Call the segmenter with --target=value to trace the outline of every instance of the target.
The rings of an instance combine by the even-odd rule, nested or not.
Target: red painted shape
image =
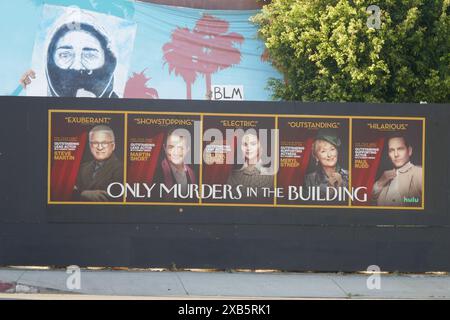
[[[197,35],[199,39],[199,44],[202,48],[202,54],[199,60],[200,62],[200,72],[205,76],[206,84],[206,94],[209,95],[211,88],[211,78],[212,74],[224,69],[228,68],[241,62],[241,53],[239,49],[235,48],[236,43],[240,45],[244,42],[244,36],[234,32],[228,33],[229,28],[229,24],[226,20],[220,19],[210,15],[204,14],[195,26],[194,31]]]
[[[147,82],[152,79],[146,76],[145,73],[146,69],[145,69],[139,73],[133,72],[133,74],[128,80],[126,84],[124,94],[124,98],[148,99],[158,99],[159,97],[157,90],[148,86],[147,87]]]
[[[176,76],[181,76],[186,83],[187,99],[192,99],[191,87],[199,74],[205,75],[206,93],[209,96],[211,85],[211,78],[212,74],[224,69],[228,68],[241,62],[241,53],[239,49],[235,48],[236,44],[241,44],[245,41],[243,36],[234,32],[228,33],[229,27],[229,22],[210,15],[205,14],[197,22],[193,30],[179,27],[172,32],[171,41],[163,45],[164,61],[168,64],[170,75],[173,71]]]
[[[187,28],[181,28],[179,27],[174,30],[171,36],[171,41],[163,45],[163,50],[164,54],[163,59],[168,64],[170,75],[173,71],[176,76],[181,76],[186,84],[187,99],[192,99],[191,88],[192,84],[196,81],[199,61],[199,58],[201,54],[201,48],[198,44],[196,39],[197,37],[194,32]]]

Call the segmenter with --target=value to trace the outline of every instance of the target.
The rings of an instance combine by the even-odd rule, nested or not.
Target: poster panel
[[[124,168],[123,164],[124,158],[123,148],[124,134],[124,115],[120,113],[99,113],[95,112],[89,113],[56,112],[51,114],[49,136],[49,201],[56,202],[85,202],[90,203],[123,202],[123,198],[116,198],[111,196],[115,191],[114,183],[124,183]]]
[[[52,204],[74,203],[172,205],[245,206],[387,209],[425,209],[425,178],[425,118],[411,118],[307,115],[245,114],[111,111],[49,110],[49,126],[48,202]]]
[[[352,182],[355,187],[363,187],[367,189],[368,197],[364,200],[353,200],[352,206],[371,206],[383,208],[424,208],[424,137],[425,131],[423,119],[394,118],[377,118],[367,118],[353,119],[353,147]]]
[[[206,203],[218,202],[223,203],[248,204],[274,204],[274,178],[276,171],[275,132],[275,117],[269,116],[217,115],[219,116],[208,115],[203,117],[203,170],[202,181],[204,189],[208,189],[202,202]]]
[[[147,114],[128,114],[127,155],[127,202],[177,202],[198,203],[199,166],[200,151],[199,147],[200,115]]]
[[[278,124],[280,137],[279,150],[280,167],[277,178],[277,186],[284,192],[277,200],[277,204],[302,205],[321,205],[328,206],[333,205],[348,206],[350,198],[356,196],[350,187],[349,162],[349,119],[337,117],[332,118],[318,117],[279,117]]]

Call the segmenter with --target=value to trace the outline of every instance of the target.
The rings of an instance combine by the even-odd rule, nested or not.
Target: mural
[[[142,72],[138,73],[133,72],[133,75],[129,79],[126,84],[124,95],[124,97],[128,98],[145,99],[158,99],[159,97],[157,90],[148,86],[148,82],[152,79],[146,76],[145,73],[145,68]]]
[[[12,2],[0,2],[0,36],[11,45],[0,53],[0,63],[4,76],[0,81],[0,95],[109,97],[114,98],[175,99],[211,99],[211,86],[241,87],[246,100],[271,100],[271,94],[266,88],[268,79],[281,77],[264,56],[264,43],[257,38],[257,28],[249,20],[258,10],[205,10],[167,6],[123,0],[104,1],[96,0],[19,0]],[[49,31],[57,32],[55,24],[62,14],[49,15],[45,8],[50,6],[58,8],[62,12],[81,10],[83,16],[94,17],[95,24],[90,26],[101,35],[90,35],[101,45],[97,50],[116,62],[116,66],[100,63],[104,69],[84,59],[86,72],[73,67],[78,63],[67,55],[54,63],[58,68],[51,69],[47,56],[56,54],[47,46],[50,42]],[[119,52],[109,52],[102,47],[102,37],[105,43],[119,43]],[[86,39],[89,27],[83,24],[81,34]],[[53,87],[61,82],[60,87],[52,89],[48,82],[49,78]],[[86,74],[95,71],[98,81],[93,81],[93,74]],[[42,86],[37,91],[38,83]]]
[[[235,44],[242,44],[244,41],[244,37],[237,33],[227,33],[230,26],[228,22],[210,15],[205,14],[197,22],[195,27],[192,31],[187,28],[178,28],[174,30],[171,36],[171,42],[167,43],[163,46],[164,55],[164,59],[169,66],[169,72],[182,77],[186,84],[187,94],[186,99],[192,99],[191,86],[196,81],[198,73],[204,76],[206,85],[205,96],[209,98],[211,87],[211,78],[212,74],[240,63],[241,59],[241,51],[235,47]]]
[[[101,14],[77,8],[45,5],[41,25],[36,38],[32,61],[32,66],[36,79],[30,82],[27,89],[27,95],[32,96],[116,98],[122,97],[126,81],[136,30],[136,24],[110,15]]]

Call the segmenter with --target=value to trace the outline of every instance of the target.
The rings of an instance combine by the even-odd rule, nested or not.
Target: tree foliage
[[[271,62],[284,74],[284,80],[270,79],[269,86],[273,91],[273,96],[278,99],[308,101],[350,101],[373,102],[448,102],[450,95],[450,25],[449,8],[450,0],[381,0],[372,2],[359,0],[273,0],[271,4],[266,5],[252,20],[259,25],[259,33],[265,42]],[[376,4],[381,10],[380,29],[369,28],[367,23],[370,13],[366,12],[368,5]]]

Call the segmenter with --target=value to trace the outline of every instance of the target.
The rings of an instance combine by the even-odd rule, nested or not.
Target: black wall
[[[0,97],[0,265],[54,265],[156,267],[201,268],[263,268],[288,270],[341,271],[363,271],[370,265],[378,265],[384,271],[450,271],[450,218],[449,205],[450,121],[450,105],[332,103],[228,102],[161,100],[112,100]],[[151,206],[77,205],[69,206],[47,205],[48,109],[176,111],[289,114],[389,116],[426,116],[426,195],[424,211],[407,210],[258,208],[220,207],[184,207],[182,212],[175,206]]]

